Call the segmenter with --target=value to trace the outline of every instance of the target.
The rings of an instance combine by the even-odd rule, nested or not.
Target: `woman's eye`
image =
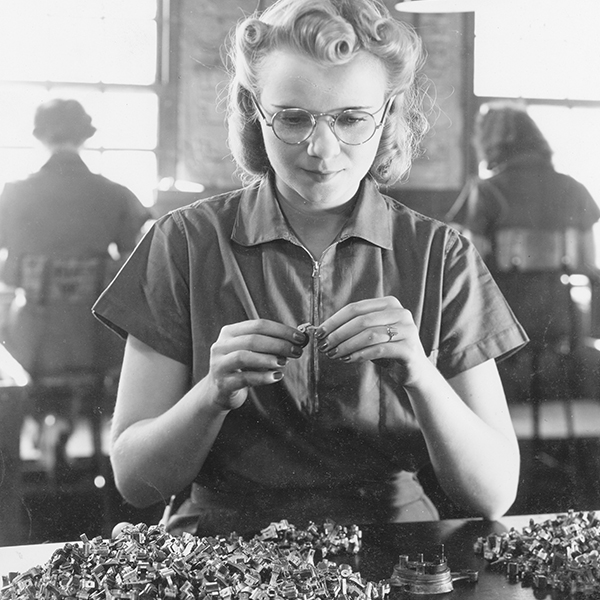
[[[344,113],[339,116],[337,120],[338,124],[343,127],[348,127],[355,126],[363,124],[368,121],[370,116],[368,114],[359,112],[352,112],[350,113]]]
[[[277,120],[283,125],[287,127],[301,127],[311,125],[311,121],[310,117],[306,114],[295,112],[288,113],[281,113],[277,116]]]

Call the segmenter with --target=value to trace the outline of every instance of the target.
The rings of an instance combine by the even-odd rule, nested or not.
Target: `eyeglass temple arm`
[[[391,107],[397,96],[398,95],[392,95],[388,100],[385,105],[384,110],[381,121],[380,122],[377,126],[377,128],[380,128],[384,123],[390,111]]]
[[[266,116],[261,108],[259,103],[254,94],[251,94],[252,101],[255,107],[259,113],[261,117],[267,126],[271,126],[272,124],[268,122]]]

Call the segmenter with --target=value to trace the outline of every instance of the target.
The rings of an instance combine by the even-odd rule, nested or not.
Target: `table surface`
[[[454,582],[454,591],[444,595],[410,595],[403,592],[393,592],[391,597],[419,599],[436,598],[448,598],[452,600],[473,599],[498,600],[512,600],[542,598],[540,594],[529,587],[524,587],[519,583],[512,583],[502,572],[491,570],[484,559],[474,553],[473,546],[478,537],[483,537],[494,533],[501,534],[513,527],[519,530],[529,524],[531,517],[538,523],[556,515],[528,515],[505,517],[495,522],[473,519],[382,525],[360,525],[363,535],[363,547],[359,554],[344,561],[348,563],[366,579],[376,581],[389,578],[400,554],[406,554],[413,560],[422,552],[426,560],[439,552],[439,544],[444,544],[448,564],[452,572],[473,569],[479,571],[479,580],[475,583],[460,581]],[[56,549],[62,547],[63,543],[0,547],[0,576],[12,572],[23,572],[34,566],[44,564]]]

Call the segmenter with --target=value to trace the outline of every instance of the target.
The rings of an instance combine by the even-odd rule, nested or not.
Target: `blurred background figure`
[[[2,340],[9,351],[31,375],[33,383],[28,410],[40,424],[39,443],[50,445],[44,457],[53,472],[64,455],[64,447],[73,427],[74,418],[82,412],[99,422],[100,401],[107,374],[120,366],[123,349],[97,325],[90,311],[91,305],[137,243],[143,225],[152,216],[129,189],[89,170],[79,154],[83,145],[96,131],[91,118],[78,101],[70,99],[54,99],[40,105],[35,113],[33,134],[48,150],[50,157],[40,170],[21,181],[7,183],[0,197],[0,246],[3,255],[1,277],[3,283],[16,292],[2,327]],[[99,423],[95,424],[95,449],[99,448]],[[53,431],[53,439],[44,438],[43,432]]]
[[[508,398],[514,400],[565,399],[584,395],[583,361],[586,315],[578,299],[597,275],[592,227],[600,217],[600,210],[585,187],[573,178],[554,169],[551,149],[546,139],[524,106],[516,103],[498,102],[483,105],[476,119],[473,141],[481,167],[490,176],[469,181],[447,218],[471,237],[517,316],[531,338],[529,346],[512,359],[500,365]]]

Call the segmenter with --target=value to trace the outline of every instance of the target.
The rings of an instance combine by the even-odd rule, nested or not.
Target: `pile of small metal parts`
[[[475,553],[483,556],[493,567],[502,569],[510,580],[541,591],[553,589],[563,593],[596,598],[600,597],[600,519],[592,512],[571,512],[537,523],[531,518],[530,524],[519,532],[513,528],[507,533],[490,535],[485,538],[479,537],[474,546]]]
[[[234,533],[224,537],[200,537],[185,533],[178,537],[167,533],[162,525],[127,525],[115,539],[107,540],[99,536],[90,540],[85,534],[81,536],[82,543],[68,543],[56,551],[44,566],[38,566],[20,574],[12,573],[4,579],[0,594],[0,600],[50,600],[67,598],[77,600],[150,600],[156,598],[174,600],[329,600],[343,594],[350,600],[380,600],[389,594],[389,585],[385,582],[375,583],[366,581],[347,564],[339,564],[325,557],[345,553],[355,554],[360,550],[362,534],[358,527],[341,527],[329,522],[319,527],[312,523],[305,530],[297,529],[285,520],[271,525],[248,541]]]

